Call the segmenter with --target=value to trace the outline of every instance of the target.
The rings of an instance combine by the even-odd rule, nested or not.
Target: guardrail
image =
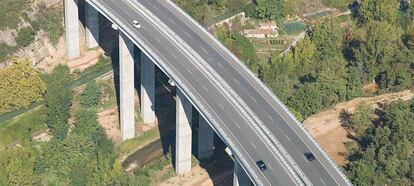
[[[231,149],[236,154],[236,158],[247,168],[249,177],[258,185],[263,185],[263,183],[259,180],[257,175],[254,172],[252,167],[250,167],[245,158],[242,154],[236,147],[236,146],[219,125],[219,122],[214,119],[208,110],[204,106],[196,97],[194,94],[179,77],[177,77],[169,67],[163,63],[164,60],[160,58],[156,54],[151,48],[147,46],[143,40],[138,37],[134,37],[131,35],[132,31],[126,26],[124,24],[122,28],[118,26],[119,30],[123,32],[135,45],[140,46],[142,50],[155,64],[175,82],[177,83],[177,87],[181,89],[183,93],[197,110],[201,111],[200,114],[211,124],[213,124],[213,128],[223,139],[227,139],[226,142]],[[102,5],[97,3],[93,0],[86,0],[87,2],[113,23],[120,25],[122,22]]]
[[[348,179],[325,152],[316,141],[303,126],[301,122],[296,119],[296,118],[287,108],[273,92],[258,78],[249,70],[247,66],[243,63],[228,49],[220,42],[209,32],[203,27],[184,11],[179,7],[169,0],[165,0],[165,2],[169,3],[171,6],[175,8],[180,12],[203,32],[216,44],[223,50],[230,55],[230,56],[233,60],[237,61],[240,66],[255,80],[255,82],[259,84],[277,103],[290,117],[295,123],[305,134],[318,149],[334,168],[348,184],[348,185],[352,185],[350,181]]]
[[[183,51],[190,51],[192,56],[195,58],[193,61],[199,64],[199,65],[208,76],[220,86],[222,87],[221,89],[231,100],[240,111],[246,116],[247,116],[250,122],[253,126],[264,138],[264,139],[277,155],[284,164],[288,166],[287,168],[291,173],[298,183],[306,182],[304,183],[308,185],[312,185],[290,156],[278,140],[271,135],[271,133],[243,100],[239,96],[215,70],[196,52],[183,40],[157,17],[139,3],[137,2],[135,3],[130,0],[125,0],[142,12],[144,12],[150,18],[148,19],[153,19],[153,23],[160,26],[162,30],[167,31],[169,35],[175,36],[171,39],[175,40],[175,43],[181,45],[184,47]],[[300,175],[301,178],[297,177],[296,174]]]

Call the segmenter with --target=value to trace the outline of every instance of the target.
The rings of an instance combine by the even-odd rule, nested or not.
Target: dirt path
[[[345,154],[346,156],[346,150],[345,143],[351,140],[347,135],[347,131],[342,127],[339,116],[342,111],[346,111],[350,113],[354,112],[356,107],[361,104],[366,104],[370,105],[374,108],[378,107],[379,105],[400,99],[405,100],[409,100],[414,97],[414,93],[408,90],[400,92],[387,94],[378,96],[366,98],[357,98],[353,100],[346,102],[339,103],[335,107],[311,116],[304,121],[304,125],[311,134],[315,137],[318,142],[324,149],[333,159],[337,163],[341,165],[346,164]]]

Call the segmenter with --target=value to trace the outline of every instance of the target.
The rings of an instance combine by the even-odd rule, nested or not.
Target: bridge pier
[[[154,123],[155,121],[155,65],[142,51],[141,53],[141,92],[140,96],[141,116],[144,124],[145,123]]]
[[[121,135],[123,140],[129,139],[135,137],[135,120],[134,116],[135,112],[134,107],[134,51],[134,45],[123,33],[119,33],[119,65],[120,73],[119,77],[120,85],[120,115]]]
[[[79,57],[80,55],[80,38],[79,19],[78,0],[64,0],[65,16],[65,32],[66,48],[66,52],[67,56],[69,59]]]
[[[177,174],[182,174],[191,171],[191,158],[192,136],[191,122],[192,120],[192,105],[187,99],[181,91],[177,87],[176,92],[176,138],[175,161],[175,170]]]
[[[91,4],[85,3],[85,8],[86,16],[85,20],[86,24],[85,29],[85,35],[86,47],[90,49],[91,48],[95,48],[99,46],[100,29],[99,28],[99,12],[90,5]]]
[[[207,158],[211,156],[213,154],[214,148],[214,131],[209,125],[205,119],[200,115],[199,114],[198,141],[198,158],[201,159]]]
[[[252,184],[249,177],[248,176],[245,172],[244,170],[239,163],[237,159],[235,159],[234,162],[234,171],[233,182],[233,186],[251,186]]]

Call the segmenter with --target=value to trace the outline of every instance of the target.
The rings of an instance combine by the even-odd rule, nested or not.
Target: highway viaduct
[[[249,90],[254,87],[252,81],[256,81],[250,71],[242,69],[240,73],[243,77],[236,80],[235,84],[227,79],[236,77],[231,75],[232,68],[227,72],[221,63],[217,63],[218,59],[237,63],[232,64],[237,69],[240,62],[209,35],[205,36],[204,30],[180,9],[168,0],[64,0],[65,12],[65,34],[67,54],[68,58],[75,58],[80,56],[79,1],[86,1],[85,14],[85,47],[92,48],[99,46],[99,15],[102,15],[112,22],[119,35],[120,111],[121,133],[123,140],[133,138],[135,129],[134,116],[134,72],[136,63],[140,63],[140,74],[141,81],[140,104],[141,116],[144,123],[151,123],[155,121],[155,64],[174,81],[177,87],[176,100],[176,139],[175,170],[178,175],[191,171],[191,138],[192,134],[191,121],[193,106],[200,114],[199,125],[198,158],[204,158],[211,156],[213,152],[214,133],[216,132],[231,150],[235,158],[234,185],[323,185],[350,185],[349,181],[339,170],[281,103],[269,91],[259,92],[258,97],[245,98],[243,86],[240,82],[246,81]],[[299,148],[305,148],[308,152],[313,152],[317,158],[317,163],[310,163],[303,159],[303,152]],[[265,107],[270,101],[282,109],[281,113],[271,105],[271,109],[276,115],[255,108],[255,104]],[[261,172],[255,164],[256,160],[264,160],[270,170]],[[212,40],[207,47],[192,42],[204,37]],[[293,124],[294,127],[277,128],[273,125],[268,125],[267,120],[288,125]],[[139,29],[131,25],[133,20],[138,20],[143,27]],[[134,51],[137,47],[141,51],[140,59],[135,58]],[[272,99],[264,104],[260,104],[259,97],[264,99]],[[280,140],[276,133],[281,133],[286,139]],[[210,48],[220,48],[214,51]],[[292,120],[287,122],[285,117]],[[214,59],[214,55],[221,55]],[[263,119],[263,113],[267,119]]]

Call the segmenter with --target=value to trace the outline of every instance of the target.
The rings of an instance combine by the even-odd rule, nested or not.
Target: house
[[[259,23],[260,28],[248,29],[244,30],[243,33],[244,36],[250,38],[273,38],[278,37],[278,28],[275,22],[273,21],[263,21]]]

